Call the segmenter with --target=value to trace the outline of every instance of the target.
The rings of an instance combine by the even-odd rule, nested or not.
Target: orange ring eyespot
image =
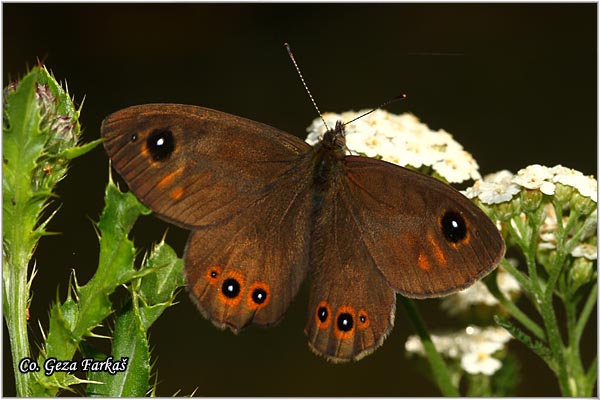
[[[358,314],[358,321],[357,321],[359,329],[364,329],[368,328],[370,324],[370,320],[368,314],[365,310],[360,310]]]
[[[328,328],[331,323],[331,309],[329,303],[325,301],[321,301],[316,308],[315,315],[315,321],[318,328],[322,330]]]
[[[220,277],[222,271],[221,267],[217,266],[212,266],[207,269],[206,274],[206,279],[208,283],[212,286],[216,287]]]
[[[354,309],[350,306],[341,306],[338,310],[336,317],[334,333],[338,339],[346,339],[350,338],[354,335],[355,327],[355,313]]]
[[[270,288],[268,284],[264,282],[256,282],[249,286],[247,296],[247,304],[250,309],[258,309],[263,308],[269,303],[271,295]]]
[[[219,290],[219,299],[224,303],[230,306],[236,306],[240,301],[242,297],[241,295],[244,289],[244,279],[243,275],[239,272],[234,270],[229,270],[224,273]]]

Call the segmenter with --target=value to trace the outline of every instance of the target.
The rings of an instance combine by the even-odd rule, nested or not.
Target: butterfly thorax
[[[340,175],[340,169],[344,167],[342,162],[345,156],[345,134],[344,125],[338,121],[334,128],[326,131],[321,141],[313,149],[313,160],[314,166],[313,171],[313,181],[317,188],[322,190],[326,190],[328,185],[335,181],[332,177]]]

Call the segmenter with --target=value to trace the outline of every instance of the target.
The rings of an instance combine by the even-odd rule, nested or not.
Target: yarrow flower
[[[543,193],[549,195],[554,194],[555,185],[552,181],[553,174],[552,169],[547,167],[536,164],[534,164],[518,171],[517,176],[513,177],[513,182],[527,189],[533,190],[534,189],[538,189]]]
[[[558,165],[551,167],[534,164],[520,170],[514,175],[508,171],[504,170],[497,173],[485,176],[483,180],[476,181],[473,186],[462,192],[471,199],[478,198],[483,204],[496,204],[509,201],[524,188],[530,190],[538,190],[545,195],[555,195],[556,185],[561,184],[577,190],[581,196],[590,198],[593,202],[597,202],[597,180],[578,171]]]
[[[597,246],[593,244],[589,243],[582,243],[577,246],[572,250],[570,254],[575,258],[582,257],[592,261],[597,259]]]
[[[431,338],[437,350],[443,357],[460,361],[461,368],[470,374],[477,374],[492,375],[502,366],[502,362],[493,355],[502,350],[512,337],[507,331],[499,327],[490,327],[482,328],[474,326],[468,326],[462,331],[444,334],[432,334]],[[405,350],[409,353],[415,354],[423,356],[425,352],[420,339],[415,335],[411,335],[405,343]]]
[[[505,202],[511,200],[514,195],[520,192],[519,186],[513,182],[514,175],[509,170],[503,170],[495,173],[487,175],[481,180],[476,181],[473,186],[467,189],[462,193],[470,199],[477,197],[485,204],[495,204]]]
[[[478,169],[478,164],[469,153],[444,130],[432,131],[415,116],[408,113],[396,115],[383,110],[376,110],[370,114],[353,122],[346,126],[346,145],[349,150],[371,157],[381,157],[383,160],[403,166],[411,166],[415,168],[430,167],[447,181],[453,183],[458,183],[471,179],[481,179]],[[364,110],[356,112],[350,111],[339,114],[329,113],[322,114],[328,126],[333,126],[338,121],[349,121],[363,114],[369,110]],[[321,119],[315,119],[311,125],[307,128],[308,134],[306,142],[312,145],[316,144],[324,133],[326,129]]]

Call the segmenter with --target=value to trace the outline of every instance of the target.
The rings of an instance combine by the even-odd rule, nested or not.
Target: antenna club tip
[[[400,97],[404,99],[407,98],[407,94],[406,93],[402,93]]]

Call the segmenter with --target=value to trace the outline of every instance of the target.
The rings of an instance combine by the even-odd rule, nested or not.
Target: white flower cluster
[[[432,340],[438,352],[447,358],[460,360],[461,368],[470,374],[476,374],[493,375],[497,370],[501,368],[502,363],[499,359],[492,357],[493,354],[503,349],[507,343],[512,337],[507,331],[499,327],[490,327],[482,328],[474,326],[469,326],[460,332],[438,335],[431,335]],[[405,343],[406,352],[421,355],[425,354],[424,349],[420,340],[417,335],[411,335]]]
[[[498,305],[498,301],[489,291],[484,283],[479,281],[468,288],[449,296],[445,297],[441,300],[441,308],[445,310],[449,315],[453,316],[462,313],[472,306],[482,304],[490,307]],[[512,294],[520,294],[521,288],[517,280],[509,273],[502,268],[499,268],[496,278],[498,287],[507,299],[513,298]],[[515,264],[517,260],[508,260]]]
[[[523,188],[532,190],[536,189],[547,195],[554,195],[557,182],[576,189],[582,196],[588,197],[597,203],[597,180],[590,176],[587,176],[576,170],[564,167],[560,165],[549,167],[535,164],[522,169],[515,175],[508,171],[504,170],[497,173],[488,175],[481,181],[477,181],[474,185],[463,192],[468,198],[478,197],[484,204],[495,204],[508,201]]]
[[[379,156],[384,160],[398,165],[419,168],[423,166],[428,166],[449,182],[458,183],[471,179],[481,179],[478,169],[478,164],[469,153],[444,130],[432,131],[415,116],[408,113],[397,115],[379,109],[366,116],[357,120],[346,126],[346,146],[351,151],[363,154],[369,157]],[[328,126],[333,127],[337,121],[347,122],[363,114],[369,110],[364,110],[356,112],[350,111],[341,114],[329,113],[322,114]],[[306,142],[313,145],[318,142],[326,130],[322,120],[318,118],[307,128],[308,134]]]

